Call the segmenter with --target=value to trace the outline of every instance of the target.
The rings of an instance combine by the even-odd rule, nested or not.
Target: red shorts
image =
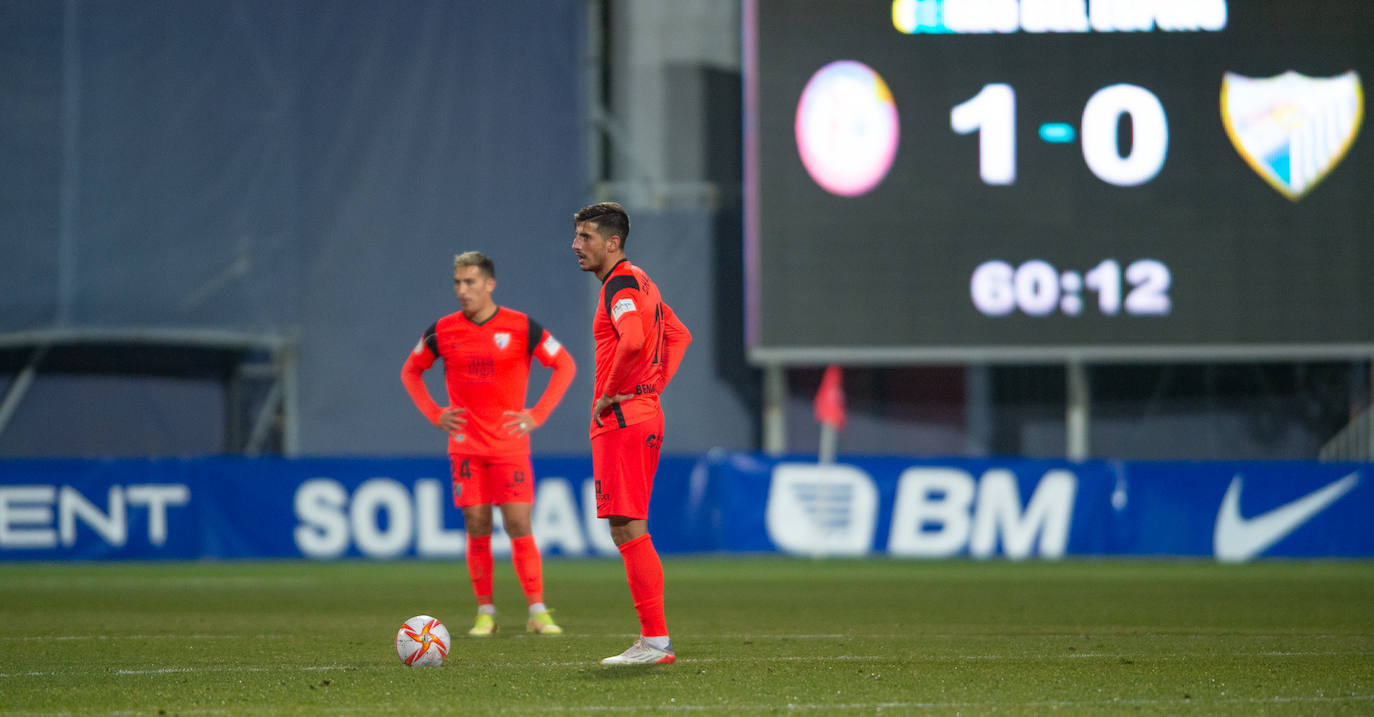
[[[450,453],[454,505],[459,508],[487,504],[520,503],[534,503],[534,477],[529,456],[519,456],[495,458]]]
[[[597,517],[621,516],[633,519],[647,519],[654,475],[658,464],[664,428],[664,417],[660,412],[656,417],[625,427],[598,434],[592,438],[593,476],[595,480]]]

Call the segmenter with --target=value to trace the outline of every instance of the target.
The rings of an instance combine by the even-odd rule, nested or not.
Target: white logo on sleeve
[[[1358,473],[1353,473],[1303,497],[1251,518],[1244,518],[1240,515],[1239,504],[1243,478],[1237,475],[1230,484],[1220,507],[1214,529],[1214,556],[1222,562],[1242,562],[1258,555],[1297,529],[1315,515],[1343,496],[1358,484]]]
[[[631,298],[626,297],[619,300],[614,303],[611,309],[611,314],[613,322],[618,322],[621,316],[627,312],[636,310],[636,306],[634,302]]]
[[[423,336],[417,343],[413,349],[412,353],[418,355],[422,353],[424,349],[424,341]]]
[[[545,353],[549,358],[553,358],[561,348],[561,344],[554,338],[552,334],[549,334],[547,338],[542,342],[541,347]]]

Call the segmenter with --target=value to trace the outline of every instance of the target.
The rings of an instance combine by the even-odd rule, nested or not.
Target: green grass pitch
[[[602,668],[596,660],[627,648],[638,630],[619,561],[550,559],[545,566],[547,596],[567,634],[557,637],[526,636],[523,604],[509,562],[498,559],[496,594],[501,632],[489,641],[465,638],[474,608],[462,562],[243,563],[0,565],[0,715],[439,714],[775,713],[894,714],[1374,714],[1374,562],[1267,562],[1233,567],[1201,562],[1081,561],[1037,563],[693,557],[665,559],[667,617],[680,661],[650,668]],[[441,668],[408,669],[394,656],[392,637],[404,619],[423,612],[441,618],[456,637],[448,662]]]

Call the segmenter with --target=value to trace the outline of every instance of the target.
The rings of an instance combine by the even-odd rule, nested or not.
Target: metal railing
[[[1370,408],[1366,408],[1352,419],[1348,424],[1322,446],[1318,453],[1318,459],[1322,461],[1368,461],[1374,458],[1374,415]]]

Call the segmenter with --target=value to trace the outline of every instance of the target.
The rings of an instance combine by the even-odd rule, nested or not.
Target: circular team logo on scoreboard
[[[862,195],[877,186],[887,174],[895,157],[899,138],[899,121],[892,95],[883,78],[865,64],[850,60],[840,60],[825,65],[810,78],[799,100],[795,122],[795,134],[800,157],[811,178],[825,190],[836,195],[850,197]]]

